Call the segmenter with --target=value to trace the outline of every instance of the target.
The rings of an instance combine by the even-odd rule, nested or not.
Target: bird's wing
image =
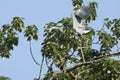
[[[87,16],[91,14],[91,11],[89,6],[83,6],[82,8],[75,10],[75,15],[79,16],[80,18],[84,18],[84,20]]]
[[[73,22],[73,26],[75,29],[80,28],[84,28],[82,29],[86,28],[82,25],[82,22],[81,24],[82,18],[80,18],[80,17],[75,15],[75,11],[74,10],[72,14]]]
[[[77,32],[80,34],[84,34],[89,32],[91,30],[85,30],[86,25],[85,24],[86,22],[84,21],[86,20],[76,15],[76,11],[73,11],[72,15],[73,21],[73,27],[76,31]]]
[[[75,17],[78,23],[80,24],[82,19],[82,18],[76,15],[75,16]]]

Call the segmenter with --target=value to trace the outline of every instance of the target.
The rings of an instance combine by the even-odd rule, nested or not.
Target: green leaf
[[[80,8],[82,6],[83,0],[72,0],[74,8],[76,6],[78,8]]]
[[[12,27],[12,29],[14,29],[19,32],[22,32],[22,30],[24,27],[24,25],[23,18],[18,17],[14,17],[12,23],[11,21]]]
[[[24,37],[27,37],[27,41],[31,41],[32,39],[37,40],[38,40],[38,30],[37,26],[33,25],[26,27],[26,29],[24,31]]]
[[[37,35],[33,35],[33,39],[38,40],[38,35],[36,34]]]

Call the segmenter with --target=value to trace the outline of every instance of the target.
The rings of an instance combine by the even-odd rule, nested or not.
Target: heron
[[[73,25],[74,30],[75,29],[78,34],[79,37],[83,38],[82,34],[85,34],[90,32],[90,28],[89,30],[86,29],[87,25],[86,19],[91,13],[90,6],[83,6],[82,8],[78,9],[74,9],[72,13]],[[81,47],[77,49],[80,49],[82,55],[83,61],[84,63],[85,61],[85,59],[82,48],[84,47]],[[88,42],[88,41],[87,40],[87,42]]]
[[[87,30],[86,29],[87,26],[86,19],[91,13],[90,8],[89,6],[83,6],[82,8],[78,9],[74,9],[72,13],[73,25],[73,27],[79,35],[85,34],[91,31],[89,30],[91,29]]]

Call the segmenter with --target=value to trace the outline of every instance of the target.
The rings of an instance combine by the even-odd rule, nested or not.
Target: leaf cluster
[[[6,24],[1,27],[0,32],[0,56],[3,58],[9,58],[11,54],[10,55],[10,51],[14,49],[14,46],[18,46],[19,38],[18,34],[21,33],[22,33],[23,30],[24,32],[24,36],[27,37],[27,41],[30,41],[32,39],[37,40],[38,38],[38,33],[37,35],[38,31],[38,30],[36,26],[34,25],[29,26],[25,28],[23,20],[24,20],[24,18],[16,17],[14,17],[10,24]]]
[[[113,36],[120,40],[120,19],[116,19],[110,20],[109,18],[105,18],[107,19],[104,19],[104,23],[108,30],[109,29],[111,31]]]
[[[38,40],[38,29],[36,25],[32,25],[27,27],[26,28],[24,31],[24,37],[27,37],[27,41],[31,41],[32,39],[37,40]]]
[[[102,29],[97,31],[97,35],[100,37],[98,37],[100,45],[101,45],[100,49],[100,53],[103,55],[110,54],[111,50],[116,46],[116,48],[119,43],[120,38],[118,30],[119,32],[120,30],[120,19],[116,19],[110,20],[109,18],[105,18],[107,19],[104,19],[104,24]],[[108,30],[109,32],[110,33],[107,32]]]
[[[70,56],[71,49],[74,51],[78,46],[80,42],[81,41],[76,40],[79,38],[77,37],[76,36],[75,31],[72,27],[71,29],[71,18],[65,18],[63,19],[57,23],[49,22],[51,23],[46,24],[45,28],[45,32],[44,36],[45,38],[43,44],[42,42],[43,47],[42,48],[42,52],[43,56],[44,56],[48,59],[53,59],[53,60],[56,66],[57,65],[61,65],[59,64],[63,65],[61,64],[66,63],[65,59],[69,56]],[[51,30],[52,27],[54,27],[56,28]],[[70,58],[72,57],[70,57],[68,57]],[[70,60],[72,59],[68,59]]]
[[[23,18],[18,17],[14,17],[11,23],[12,24],[7,24],[3,25],[1,29],[0,30],[0,37],[1,35],[0,40],[0,56],[5,58],[9,58],[10,54],[10,50],[13,50],[13,47],[18,45],[18,40],[19,40],[18,36],[18,32],[22,32],[22,30],[24,27],[24,25]]]

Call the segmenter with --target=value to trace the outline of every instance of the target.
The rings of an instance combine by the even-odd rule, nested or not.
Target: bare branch
[[[50,65],[48,65],[48,62],[46,58],[45,59],[46,65],[48,69],[47,72],[51,72],[53,69],[52,68],[54,61],[55,60],[52,61]]]
[[[66,58],[69,58],[74,54],[75,50],[72,52],[71,50],[72,54],[71,54]]]
[[[74,55],[75,50],[73,50],[73,51],[70,55],[65,57],[63,63],[62,62],[63,65],[64,66],[66,62],[70,57]],[[64,69],[63,69],[64,71],[66,70]],[[63,67],[63,68],[64,68],[65,67]]]
[[[29,42],[30,48],[30,53],[32,57],[32,58],[36,65],[37,64],[39,67],[40,65],[36,60],[33,55],[32,50],[31,41]]]
[[[45,56],[45,62],[48,69],[49,67],[48,62]]]
[[[119,52],[120,49],[117,43],[116,47],[118,52]]]
[[[94,60],[102,59],[103,58],[116,56],[120,56],[120,52],[115,53],[106,55],[105,55],[98,57],[94,58]]]
[[[41,78],[42,70],[44,60],[44,56],[43,56],[41,64],[40,69],[38,80],[42,79]]]
[[[85,58],[82,48],[80,48],[83,61],[84,62],[85,62]]]
[[[88,61],[90,62],[86,62],[78,63],[74,66],[66,69],[66,72],[69,72],[81,66],[86,65],[93,63],[93,61]]]
[[[66,69],[67,72],[69,72],[83,65],[87,65],[98,61],[104,58],[116,56],[119,56],[120,54],[120,52],[116,53],[115,53],[107,55],[102,56],[95,58],[91,61],[80,63],[79,63],[72,67]]]
[[[41,65],[37,62],[33,55],[32,50],[31,41],[29,42],[30,48],[30,53],[32,57],[32,58],[36,65],[37,64],[39,67],[40,65],[40,70],[38,79],[36,80],[40,80],[41,76],[43,63],[44,61],[44,57],[43,57]]]
[[[68,73],[71,72],[72,70],[76,70],[75,69],[84,65],[86,65],[91,64],[100,60],[104,58],[116,56],[119,56],[120,54],[120,52],[116,53],[115,53],[107,55],[102,56],[95,58],[94,59],[90,61],[84,62],[80,63],[82,62],[76,64],[76,65],[65,69],[67,73],[68,71]],[[57,75],[63,72],[64,71],[54,71],[54,72],[50,80],[51,80]]]

